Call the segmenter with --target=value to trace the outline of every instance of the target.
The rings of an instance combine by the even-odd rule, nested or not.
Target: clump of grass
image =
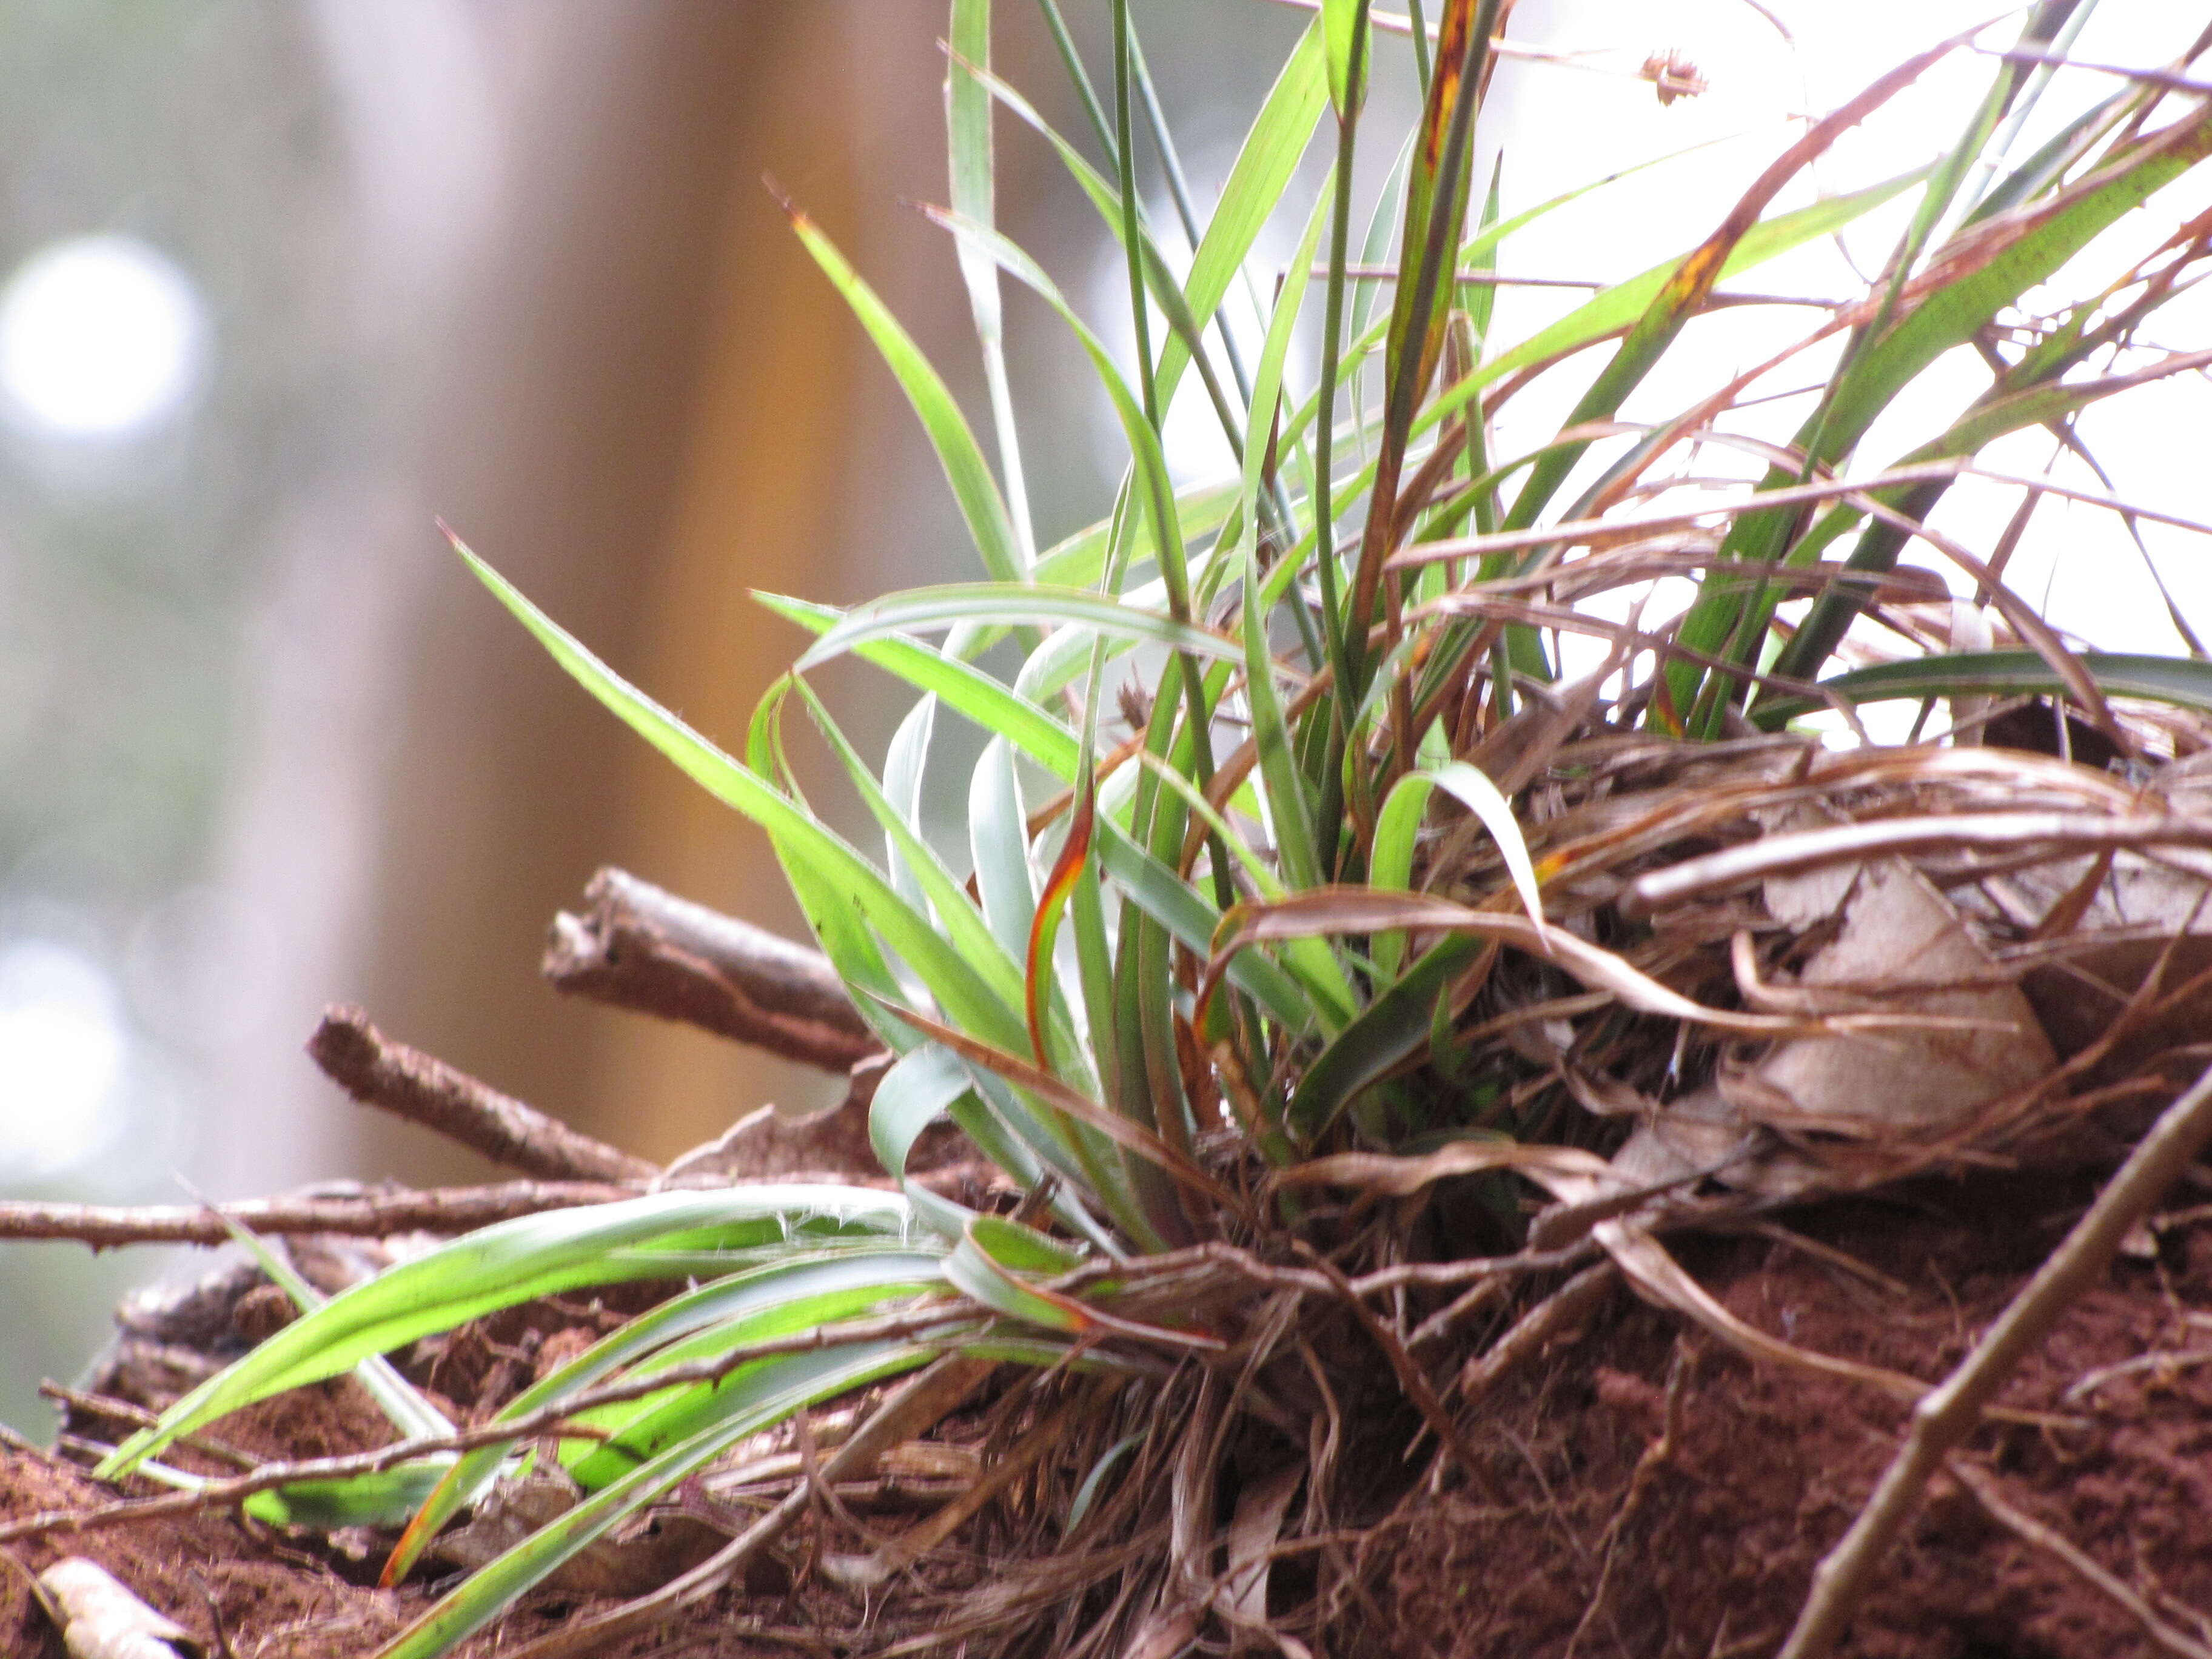
[[[933,1626],[945,1642],[1055,1631],[1066,1651],[1115,1651],[1264,1622],[1311,1636],[1335,1619],[1359,1564],[1323,1548],[1287,1613],[1267,1590],[1276,1545],[1373,1516],[1410,1488],[1383,1443],[1432,1437],[1433,1480],[1483,1478],[1437,1366],[1462,1326],[1542,1276],[1610,1257],[1638,1285],[1774,1358],[1698,1296],[1633,1215],[1663,1198],[1680,1219],[1706,1170],[1642,1187],[1610,1162],[1632,1119],[1711,1077],[1725,1048],[1834,1035],[1836,1011],[1756,1004],[1727,955],[1741,911],[1623,903],[1661,866],[1753,836],[1784,808],[2014,810],[2027,787],[2077,815],[2132,811],[2084,774],[1924,750],[1838,759],[1786,726],[1808,712],[1877,699],[2052,696],[2137,757],[2174,738],[2125,698],[2212,708],[2203,663],[2082,653],[1926,519],[1989,443],[2207,360],[2136,347],[2142,325],[2198,276],[2212,231],[2201,219],[2039,317],[2013,308],[2212,149],[2212,102],[2154,78],[2125,81],[2026,157],[1996,146],[2070,6],[2039,4],[1951,149],[1911,173],[1784,212],[1775,202],[1822,154],[1963,40],[1916,56],[1789,143],[1712,232],[1521,341],[1495,337],[1489,272],[1505,239],[1566,198],[1509,217],[1471,160],[1500,0],[1443,0],[1433,43],[1413,15],[1423,112],[1410,134],[1365,131],[1376,42],[1367,0],[1324,0],[1262,105],[1208,218],[1191,204],[1123,0],[1111,0],[1113,62],[1095,83],[1044,0],[1095,131],[1066,137],[990,72],[990,0],[953,0],[947,208],[984,359],[990,447],[866,282],[800,212],[793,228],[882,351],[934,444],[985,574],[843,610],[763,596],[814,637],[730,754],[632,688],[465,547],[468,565],[579,682],[694,779],[763,828],[854,1005],[895,1058],[872,1104],[873,1146],[902,1193],[820,1186],[672,1193],[513,1223],[461,1240],[321,1306],[183,1401],[108,1462],[119,1474],[227,1411],[534,1295],[623,1279],[696,1281],[515,1399],[501,1420],[562,1423],[538,1454],[494,1441],[359,1495],[357,1519],[409,1521],[386,1578],[404,1575],[441,1524],[538,1455],[558,1459],[581,1502],[449,1594],[386,1657],[442,1654],[625,1517],[793,1413],[909,1371],[937,1380],[897,1397],[903,1425],[967,1397],[982,1360],[1031,1365],[1045,1381],[1006,1425],[1038,1495],[1003,1578]],[[1666,412],[1624,413],[1734,275],[1903,197],[1914,210],[1889,263],[1790,349]],[[1052,548],[1036,549],[1000,324],[1007,288],[1054,312],[1085,351],[1125,434],[1128,458],[1109,517]],[[1036,130],[1126,252],[1136,353],[1126,366],[992,216],[994,111]],[[1726,422],[1778,367],[1840,343],[1808,417],[1737,495],[1660,512],[1649,501],[1686,448],[1736,441]],[[1975,349],[1990,384],[1944,428],[1899,458],[1863,457],[1864,434],[1933,362]],[[918,695],[879,769],[848,741],[808,676],[856,655]],[[948,1115],[1023,1197],[1012,1214],[967,1208],[903,1177],[916,1136]],[[825,740],[883,834],[880,858],[836,835],[795,788],[784,748],[794,711]],[[918,814],[935,721],[949,714],[981,730],[961,857],[925,837]],[[1233,480],[1178,489],[1161,445],[1162,413],[1195,374],[1237,460]],[[1492,422],[1539,375],[1590,353],[1601,366],[1547,442],[1500,457]],[[1969,572],[1996,612],[1986,650],[1948,650],[1928,580],[1898,562],[1917,537]],[[1392,143],[1389,306],[1354,275],[1354,151]],[[1672,620],[1603,621],[1594,600],[1686,573],[1695,601]],[[1181,275],[1141,206],[1146,152],[1164,168],[1195,250]],[[1241,282],[1273,296],[1256,358],[1207,329]],[[1963,1133],[1901,1144],[1834,1178],[1863,1183],[1959,1153]],[[1907,644],[1898,661],[1832,672],[1860,617]],[[1255,270],[1255,238],[1279,214],[1302,227],[1286,270]],[[1318,134],[1335,165],[1310,203],[1292,200],[1297,162]],[[1564,635],[1607,642],[1596,672],[1562,679]],[[1445,1178],[1472,1178],[1470,1202],[1417,1203]],[[1984,1127],[2016,1137],[2036,1112],[2016,1100]],[[1301,319],[1320,318],[1317,361],[1295,364]],[[877,1558],[842,1571],[866,1584],[908,1564]]]

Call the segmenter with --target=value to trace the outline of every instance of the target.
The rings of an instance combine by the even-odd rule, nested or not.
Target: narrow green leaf
[[[362,1362],[353,1371],[402,1439],[446,1437],[455,1433],[454,1424],[380,1355]],[[304,1279],[283,1255],[240,1223],[218,1209],[216,1212],[234,1240],[252,1256],[269,1279],[289,1297],[300,1314],[305,1315],[326,1304],[328,1297]]]
[[[990,988],[994,1003],[985,1030],[1004,1041],[1011,1020],[1018,1030],[1017,1010],[1020,1001],[1020,975],[1016,958],[1001,946],[967,891],[925,839],[915,834],[883,793],[880,786],[836,721],[804,680],[795,682],[807,708],[866,805],[890,839],[897,855],[918,881],[945,935],[981,981]]]
[[[942,379],[889,310],[828,239],[805,215],[787,208],[794,231],[870,334],[923,423],[988,574],[998,581],[1016,582],[1028,575],[1028,564],[1002,496],[963,415]]]
[[[1283,198],[1328,102],[1327,69],[1319,18],[1296,46],[1267,97],[1231,169],[1215,210],[1195,252],[1183,292],[1190,313],[1208,319],[1218,311],[1260,231]],[[1189,355],[1178,337],[1163,344],[1157,380],[1164,407],[1171,401]]]
[[[248,1516],[268,1525],[306,1528],[325,1532],[358,1527],[383,1528],[403,1524],[445,1479],[454,1459],[448,1454],[440,1457],[410,1461],[389,1469],[342,1479],[301,1480],[253,1494],[241,1506]]]
[[[868,861],[797,804],[621,678],[456,538],[453,545],[470,568],[578,683],[711,793],[763,826],[775,841],[787,869],[809,869],[836,895],[836,904],[857,908],[923,979],[950,1014],[980,1029],[994,1029],[997,1018],[1013,1018],[1002,997]],[[809,915],[822,930],[829,905],[809,902]]]
[[[1170,326],[1170,339],[1181,348],[1186,360],[1196,363],[1226,438],[1233,447],[1239,442],[1239,431],[1233,410],[1202,349],[1204,328],[1140,211],[1126,209],[1119,185],[1099,173],[1017,92],[994,76],[978,75],[1000,101],[1051,143],[1070,175],[1088,197],[1110,233],[1139,268],[1144,288]],[[1148,371],[1143,381],[1148,400],[1156,383]],[[963,252],[981,258],[972,246]],[[1153,418],[1147,403],[1147,421]]]
[[[1079,749],[1076,735],[1068,726],[1032,701],[1018,696],[981,671],[924,642],[896,634],[854,642],[851,653],[931,694],[993,735],[1002,737],[1066,781],[1074,777]],[[755,593],[763,605],[820,635],[829,634],[848,615],[840,609],[765,593]]]
[[[1250,542],[1259,519],[1263,471],[1281,400],[1285,362],[1309,283],[1311,269],[1333,194],[1331,179],[1326,176],[1303,236],[1277,295],[1255,380],[1244,447],[1239,497],[1245,541]]]
[[[576,1286],[653,1277],[665,1270],[653,1263],[624,1261],[617,1252],[624,1245],[707,1243],[722,1249],[778,1242],[793,1232],[902,1234],[912,1216],[905,1200],[892,1193],[836,1186],[765,1184],[713,1193],[671,1193],[523,1218],[469,1234],[349,1290],[274,1335],[168,1408],[157,1427],[136,1433],[100,1466],[104,1477],[122,1474],[185,1434],[258,1399],[345,1371],[362,1360],[489,1311]]]
[[[782,1421],[793,1413],[921,1364],[934,1356],[932,1349],[908,1343],[875,1343],[790,1356],[765,1366],[747,1378],[746,1406],[612,1483],[475,1573],[379,1652],[374,1659],[439,1659],[621,1521],[708,1464],[741,1440]]]
[[[946,85],[950,199],[954,210],[981,224],[995,223],[995,175],[990,95],[968,66],[988,70],[991,58],[991,0],[952,0],[949,33],[951,58]],[[981,352],[1012,527],[1024,571],[1036,564],[1029,506],[1005,357],[999,275],[990,262],[963,250],[959,260]]]
[[[899,1059],[879,1081],[870,1108],[869,1131],[874,1153],[887,1172],[902,1180],[912,1146],[926,1127],[945,1112],[970,1085],[968,1074],[957,1058],[940,1047],[925,1043]]]
[[[836,723],[801,684],[811,712],[848,770],[864,800],[896,843],[902,857],[915,872],[954,946],[993,994],[992,1000],[961,1023],[964,1029],[997,1047],[1018,1047],[1024,1042],[1024,985],[1018,951],[1026,943],[1024,912],[1021,944],[1010,952],[991,931],[963,887],[944,866],[933,849],[899,823]],[[1079,1127],[1042,1117],[1008,1099],[999,1112],[1027,1145],[1077,1187],[1097,1190],[1095,1152]],[[1085,1056],[1075,1041],[1066,1001],[1056,986],[1053,987],[1048,1027],[1054,1054],[1065,1066],[1079,1077],[1087,1070]]]
[[[940,696],[988,731],[1007,738],[1066,781],[1075,776],[1077,744],[1067,728],[978,671],[944,657],[921,643],[893,636],[855,644],[854,653]],[[1200,953],[1207,950],[1220,912],[1102,812],[1097,825],[1102,864],[1146,912],[1159,920],[1179,942]],[[1231,979],[1292,1030],[1304,1030],[1311,1014],[1297,987],[1276,965],[1257,952],[1243,952],[1231,972]],[[809,627],[820,628],[830,610],[763,595],[763,602]],[[896,1000],[896,989],[878,987],[880,993]],[[1288,562],[1278,569],[1287,579]]]
[[[1560,358],[1630,326],[1650,308],[1668,281],[1680,272],[1692,254],[1663,262],[1595,295],[1589,301],[1495,357],[1438,394],[1423,411],[1413,429],[1418,436],[1467,406],[1485,387],[1522,368]],[[1761,221],[1741,236],[1719,267],[1718,281],[1741,273],[1805,243],[1829,234],[1926,179],[1929,169],[1923,167],[1870,186]]]
[[[963,1292],[994,1312],[1031,1326],[1080,1336],[1094,1327],[1075,1298],[1036,1291],[1024,1284],[1019,1277],[994,1261],[986,1251],[964,1240],[948,1264],[948,1279]]]
[[[1256,561],[1247,552],[1244,588],[1244,632],[1248,661],[1247,697],[1268,809],[1268,826],[1274,837],[1284,879],[1293,890],[1318,885],[1322,878],[1319,857],[1311,838],[1310,817],[1313,806],[1293,752],[1289,728],[1273,683],[1273,669]]]
[[[672,1298],[618,1328],[571,1360],[548,1373],[501,1407],[494,1421],[511,1421],[532,1414],[606,1381],[640,1361],[659,1354],[665,1363],[671,1346],[701,1331],[827,1291],[859,1289],[939,1277],[936,1256],[918,1256],[908,1248],[886,1245],[879,1250],[831,1254],[797,1250],[786,1259],[733,1273]],[[420,1508],[385,1568],[380,1582],[386,1588],[401,1583],[445,1523],[486,1492],[516,1443],[509,1441],[477,1447],[462,1455],[435,1491],[417,1500]]]
[[[1301,1079],[1285,1111],[1288,1126],[1304,1144],[1310,1145],[1322,1135],[1355,1097],[1428,1044],[1433,1007],[1452,981],[1480,954],[1482,940],[1457,935],[1435,944],[1328,1045]]]
[[[969,830],[977,894],[990,929],[1012,961],[1025,962],[1031,921],[1036,908],[1036,894],[1029,860],[1025,820],[1011,750],[1004,738],[994,738],[987,744],[972,775],[969,802]]]
[[[1858,353],[1792,441],[1811,467],[1832,465],[1844,459],[1896,395],[1941,356],[1972,337],[1996,313],[2055,272],[2096,236],[2212,152],[2212,104],[2203,104],[2166,128],[2137,141],[2098,173],[2020,215],[1997,250],[1927,297]],[[1739,515],[1723,546],[1723,564],[1709,572],[1677,637],[1692,649],[1712,654],[1737,636],[1753,590],[1723,567],[1729,562],[1781,562],[1797,524],[1796,512],[1778,509]],[[1708,725],[1718,720],[1717,698],[1698,690],[1705,671],[1680,660],[1666,669],[1674,708],[1703,709]],[[1796,472],[1773,468],[1760,486],[1771,489],[1799,481]],[[1976,236],[1990,239],[1998,227],[1984,224]]]
[[[878,636],[986,617],[1071,624],[1205,657],[1242,662],[1239,643],[1184,621],[1137,608],[1124,601],[1079,588],[1048,587],[1039,584],[961,583],[915,589],[857,606],[799,659],[793,670],[802,673]]]
[[[624,1379],[641,1382],[670,1366],[714,1360],[750,1343],[768,1341],[888,1310],[885,1305],[944,1291],[945,1256],[906,1254],[814,1265],[805,1274],[793,1273],[748,1307],[735,1309],[627,1370]],[[587,1492],[599,1489],[750,1403],[747,1384],[754,1374],[776,1366],[777,1357],[742,1363],[718,1382],[679,1384],[659,1394],[586,1411],[573,1419],[580,1427],[599,1431],[605,1439],[563,1439],[562,1459],[573,1478]]]
[[[1531,921],[1542,923],[1542,904],[1536,875],[1511,805],[1486,775],[1467,762],[1453,761],[1407,773],[1393,787],[1379,816],[1369,872],[1369,885],[1379,889],[1410,891],[1413,859],[1419,826],[1433,789],[1442,788],[1473,812],[1491,833]],[[1386,979],[1395,975],[1404,947],[1403,934],[1378,934],[1370,949],[1377,967]]]
[[[1110,515],[1069,536],[1039,555],[1036,573],[1038,581],[1073,586],[1099,586],[1106,570],[1107,553],[1115,522]],[[1219,528],[1238,505],[1238,488],[1233,483],[1211,480],[1185,487],[1176,495],[1176,507],[1184,541],[1195,541]],[[1139,528],[1133,555],[1139,562],[1154,556],[1147,530]]]
[[[1371,0],[1322,0],[1322,17],[1325,40],[1330,100],[1340,120],[1356,114],[1364,100],[1370,76],[1370,42],[1368,15]]]
[[[1740,246],[1763,226],[1761,216],[1782,188],[1822,155],[1836,140],[1906,88],[1960,43],[1954,40],[1926,50],[1886,73],[1848,102],[1815,124],[1759,175],[1712,234],[1670,273],[1631,327],[1619,349],[1563,422],[1563,429],[1613,419],[1626,397],[1665,355],[1690,319],[1702,310]],[[1502,525],[1508,531],[1529,527],[1583,454],[1586,444],[1567,444],[1547,453],[1534,467]]]
[[[884,798],[915,836],[922,836],[923,792],[938,702],[935,696],[925,695],[901,721],[888,748],[883,773]],[[927,901],[917,878],[899,854],[896,843],[886,834],[886,868],[896,892],[916,912],[924,910]]]
[[[2212,364],[2212,353],[2177,354],[2136,373],[2069,381],[2062,378],[2100,343],[2090,337],[2033,365],[2025,360],[1981,398],[1941,437],[1912,451],[1899,464],[1974,455],[1996,438],[2038,423],[2053,428],[2085,407],[2169,374],[2187,372]],[[1859,610],[1860,591],[1854,583],[1841,582],[1818,596],[1773,665],[1776,675],[1799,679],[1816,678]],[[1901,526],[1879,522],[1869,526],[1845,562],[1855,570],[1881,572],[1892,568],[1910,537]],[[1802,567],[1812,563],[1827,544],[1866,516],[1855,507],[1841,502],[1789,550],[1788,562]],[[1913,522],[1924,523],[1948,485],[1937,482],[1912,490],[1873,491],[1871,498],[1899,510]],[[1762,593],[1736,631],[1737,637],[1765,626],[1778,602],[1778,592]]]

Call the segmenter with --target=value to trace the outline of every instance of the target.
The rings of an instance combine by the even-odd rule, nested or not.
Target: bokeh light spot
[[[52,242],[26,258],[0,291],[0,402],[18,427],[58,437],[86,439],[125,437],[176,411],[191,392],[198,368],[204,327],[201,303],[190,279],[166,256],[132,237],[103,234]]]
[[[121,1130],[127,1039],[116,990],[106,972],[82,952],[62,945],[30,939],[0,949],[0,1181],[33,1180],[62,1173],[93,1159],[115,1140]]]

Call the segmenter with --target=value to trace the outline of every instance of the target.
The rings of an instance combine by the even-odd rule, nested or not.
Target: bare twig
[[[2212,82],[2196,80],[2170,70],[2120,65],[2074,58],[2063,54],[2017,46],[2008,49],[1996,49],[1975,45],[1974,51],[2009,62],[2069,68],[2119,76],[2175,92],[2204,94],[2212,92]]]
[[[1582,1324],[1611,1293],[1617,1269],[1609,1260],[1584,1269],[1528,1311],[1487,1351],[1468,1362],[1455,1382],[1464,1408],[1477,1406],[1506,1376],[1536,1357],[1551,1342]]]
[[[327,1233],[379,1237],[404,1232],[456,1233],[553,1209],[609,1202],[639,1196],[640,1188],[611,1183],[515,1182],[480,1186],[359,1194],[251,1200],[213,1208],[201,1206],[110,1206],[62,1202],[0,1201],[0,1239],[75,1241],[98,1249],[137,1243],[223,1244],[230,1240],[226,1216],[262,1234],[291,1235]]]
[[[1925,1482],[1973,1427],[2014,1367],[2112,1261],[2122,1241],[2212,1139],[2212,1068],[2166,1111],[2078,1224],[1954,1372],[1915,1406],[1908,1437],[1852,1527],[1815,1570],[1812,1590],[1779,1659],[1815,1659],[1829,1651],[1845,1627],[1874,1571],[1919,1502]]]
[[[657,1165],[581,1133],[476,1079],[428,1054],[385,1038],[359,1008],[335,1005],[327,1009],[306,1048],[318,1066],[356,1100],[428,1127],[509,1168],[546,1180],[645,1181],[659,1173]]]
[[[1949,1473],[1991,1519],[2014,1534],[2021,1541],[2048,1554],[2124,1610],[2162,1651],[2186,1659],[2212,1659],[2212,1648],[2166,1624],[2140,1595],[2058,1532],[2011,1505],[2002,1496],[1994,1478],[1985,1471],[1955,1457],[1946,1463]]]
[[[66,1408],[72,1417],[98,1418],[125,1424],[134,1429],[152,1428],[159,1425],[160,1413],[125,1400],[67,1387],[46,1379],[39,1383],[39,1395]],[[251,1471],[260,1467],[261,1459],[205,1435],[180,1436],[179,1443],[237,1468]]]
[[[853,1007],[827,957],[751,925],[680,898],[617,868],[602,868],[586,888],[583,915],[561,914],[555,920],[540,970],[556,988],[660,1018],[685,1022],[798,1061],[842,1073],[883,1048]]]
[[[2094,1369],[2081,1376],[2067,1389],[2064,1398],[2069,1404],[2078,1402],[2109,1382],[2144,1371],[2171,1373],[2212,1361],[2212,1349],[2145,1352],[2127,1360]]]

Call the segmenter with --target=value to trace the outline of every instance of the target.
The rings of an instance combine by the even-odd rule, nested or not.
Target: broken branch
[[[840,1073],[882,1052],[882,1046],[845,995],[840,979],[825,957],[763,930],[668,893],[619,869],[602,868],[586,886],[582,915],[562,912],[554,922],[540,970],[556,988],[628,1009],[690,1024],[797,1061]]]
[[[336,1005],[327,1009],[306,1048],[318,1066],[356,1100],[434,1131],[509,1168],[550,1181],[647,1181],[659,1174],[658,1166],[572,1127],[421,1051],[384,1037],[359,1008]]]

